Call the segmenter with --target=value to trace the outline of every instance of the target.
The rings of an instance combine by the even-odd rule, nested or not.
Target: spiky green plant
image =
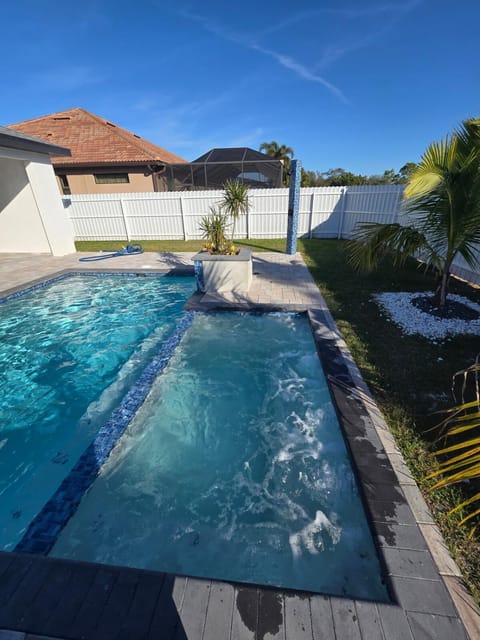
[[[220,206],[225,213],[232,218],[233,226],[231,237],[233,243],[234,238],[236,222],[240,215],[248,213],[250,205],[248,195],[249,186],[235,180],[228,179],[224,186],[224,194]]]
[[[480,364],[477,356],[476,362],[465,370],[454,375],[454,384],[459,377],[463,377],[462,392],[462,403],[446,411],[444,420],[435,428],[440,430],[441,434],[436,443],[444,439],[444,444],[454,439],[454,443],[435,451],[434,456],[440,461],[436,470],[427,476],[426,480],[436,479],[435,484],[431,487],[432,491],[448,486],[480,478],[480,395],[479,382]],[[480,503],[480,492],[475,492],[472,496],[462,502],[448,513],[454,513],[476,503]],[[480,506],[463,518],[459,524],[461,525],[480,515]],[[465,390],[473,386],[474,392],[474,399],[470,401],[465,401]]]
[[[433,268],[437,276],[437,284],[434,301],[438,306],[445,307],[452,264],[457,255],[461,255],[472,269],[480,263],[475,245],[480,241],[480,120],[472,120],[463,123],[459,129],[442,141],[432,143],[424,153],[420,162],[412,173],[405,190],[405,214],[401,224],[381,224],[365,223],[358,226],[349,245],[351,263],[355,269],[371,270],[376,266],[385,253],[392,254],[396,263],[401,264],[410,256],[416,256]]]
[[[228,223],[227,216],[214,206],[210,206],[210,214],[202,218],[199,226],[202,233],[202,238],[207,239],[207,248],[215,253],[222,253],[225,249],[227,245],[227,229]]]

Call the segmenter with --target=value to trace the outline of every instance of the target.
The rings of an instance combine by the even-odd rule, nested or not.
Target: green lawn
[[[177,240],[158,241],[156,240],[132,240],[131,243],[140,243],[145,251],[162,252],[189,252],[201,250],[204,243],[202,240],[193,240],[189,241]],[[235,241],[236,246],[250,247],[257,251],[272,251],[285,252],[286,239],[275,239],[273,240],[243,240]],[[119,250],[128,243],[125,241],[77,241],[75,244],[78,251],[90,252],[104,250]]]
[[[450,489],[434,494],[428,493],[428,484],[423,479],[433,464],[429,452],[434,435],[426,430],[440,419],[431,414],[452,404],[451,383],[453,374],[471,364],[480,349],[480,337],[461,336],[436,345],[420,337],[404,336],[396,326],[381,316],[371,294],[389,291],[412,291],[433,290],[433,278],[423,273],[413,261],[400,270],[386,261],[379,270],[370,274],[357,274],[347,264],[346,243],[334,240],[299,240],[298,246],[338,325],[362,373],[396,438],[397,442],[434,513],[448,545],[461,568],[476,600],[480,602],[480,537],[477,533],[469,540],[469,527],[457,528],[461,515],[447,516],[448,511],[462,496],[460,489]],[[140,241],[146,251],[194,251],[201,248],[202,242],[165,241]],[[285,251],[285,239],[236,242],[241,246],[250,246],[257,251]],[[480,303],[480,290],[454,280],[450,289]],[[78,242],[78,250],[92,251],[107,248],[119,248],[125,244],[120,242]],[[466,489],[472,491],[473,483]]]

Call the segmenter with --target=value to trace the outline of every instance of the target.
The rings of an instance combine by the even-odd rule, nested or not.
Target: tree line
[[[383,174],[364,175],[352,173],[341,168],[330,169],[324,172],[306,170],[302,169],[301,178],[301,186],[338,186],[361,185],[371,185],[406,184],[411,174],[416,167],[416,163],[408,162],[397,172],[393,169],[385,170]]]
[[[318,186],[338,186],[361,185],[373,185],[406,184],[410,176],[417,166],[415,162],[408,162],[397,172],[393,169],[385,170],[383,174],[366,175],[353,173],[342,168],[334,168],[324,172],[311,170],[301,169],[301,187]],[[260,145],[259,150],[276,159],[282,160],[284,167],[284,172],[283,179],[285,186],[289,186],[289,177],[290,161],[294,156],[294,152],[291,147],[284,145],[280,145],[275,141],[270,142],[264,142]]]

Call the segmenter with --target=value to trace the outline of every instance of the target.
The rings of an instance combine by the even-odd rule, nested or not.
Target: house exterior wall
[[[21,151],[0,147],[0,251],[7,252],[49,253],[53,255],[64,255],[75,252],[73,225],[59,195],[53,170],[49,156],[45,154]]]
[[[32,189],[27,176],[24,161],[16,159],[9,159],[0,157],[0,252],[19,252],[50,253],[50,248],[47,237],[40,218]]]
[[[33,190],[39,213],[49,242],[51,253],[58,256],[65,255],[75,252],[73,225],[58,193],[53,168],[48,157],[29,161],[26,165],[26,172]]]
[[[135,169],[118,166],[106,169],[102,168],[97,171],[93,168],[78,169],[68,168],[55,170],[59,191],[63,196],[63,191],[59,175],[66,175],[70,189],[71,194],[83,194],[87,193],[94,194],[108,193],[155,192],[153,179],[151,175],[145,176],[146,167],[136,168]],[[127,173],[129,178],[129,183],[97,184],[95,181],[95,174],[100,174],[102,173]],[[160,181],[160,186],[159,190],[163,190],[162,187],[163,181]]]

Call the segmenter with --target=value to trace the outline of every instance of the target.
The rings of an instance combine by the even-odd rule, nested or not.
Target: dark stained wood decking
[[[13,637],[1,629],[24,632],[26,639],[42,636],[72,640],[322,640],[411,640],[415,638],[442,640],[455,640],[466,637],[462,626],[456,617],[418,612],[411,613],[396,605],[380,604],[319,595],[245,586],[215,581],[194,579],[147,571],[77,562],[23,554],[0,552],[0,639]]]

